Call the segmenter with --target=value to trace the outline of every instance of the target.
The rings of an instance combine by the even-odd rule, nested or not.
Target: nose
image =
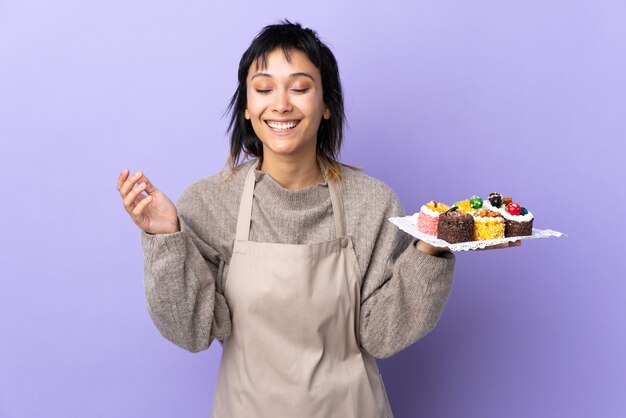
[[[291,106],[289,95],[287,91],[283,91],[279,90],[280,91],[276,91],[272,105],[272,110],[277,113],[281,114],[289,112],[292,110],[292,104]]]

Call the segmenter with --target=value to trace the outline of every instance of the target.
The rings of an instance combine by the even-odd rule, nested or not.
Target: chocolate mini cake
[[[502,214],[505,220],[505,237],[528,236],[532,235],[532,230],[534,217],[527,209],[522,207],[516,203],[510,201],[506,206]]]
[[[439,216],[439,219],[437,231],[437,238],[441,239],[451,244],[463,242],[472,241],[474,237],[474,220],[471,214],[464,213],[455,206]]]

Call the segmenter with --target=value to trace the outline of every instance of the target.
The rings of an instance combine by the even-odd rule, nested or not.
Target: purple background
[[[145,306],[139,232],[124,211],[115,184],[122,168],[141,169],[173,200],[188,183],[221,169],[227,154],[226,119],[221,117],[235,87],[238,58],[261,27],[285,16],[317,29],[338,56],[345,90],[349,126],[342,160],[365,167],[367,173],[386,182],[396,191],[410,214],[430,198],[448,202],[496,190],[512,196],[536,214],[536,226],[567,232],[568,238],[531,241],[517,249],[459,254],[453,292],[436,330],[415,345],[380,364],[396,417],[626,417],[626,282],[624,278],[624,140],[626,133],[626,2],[616,1],[389,1],[376,3],[320,1],[288,6],[279,2],[213,4],[209,2],[119,1],[0,1],[0,174],[3,181],[0,277],[0,417],[209,417],[220,352],[219,343],[194,356],[165,341],[150,322]]]

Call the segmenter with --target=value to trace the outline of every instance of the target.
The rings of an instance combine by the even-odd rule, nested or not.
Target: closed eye
[[[304,88],[302,89],[292,89],[293,92],[298,93],[305,93],[310,89],[308,88]]]

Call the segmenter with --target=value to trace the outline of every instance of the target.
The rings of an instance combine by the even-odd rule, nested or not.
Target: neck
[[[304,159],[282,158],[270,154],[263,157],[260,169],[268,174],[278,183],[284,188],[292,190],[300,190],[324,180],[315,154],[311,157]]]

